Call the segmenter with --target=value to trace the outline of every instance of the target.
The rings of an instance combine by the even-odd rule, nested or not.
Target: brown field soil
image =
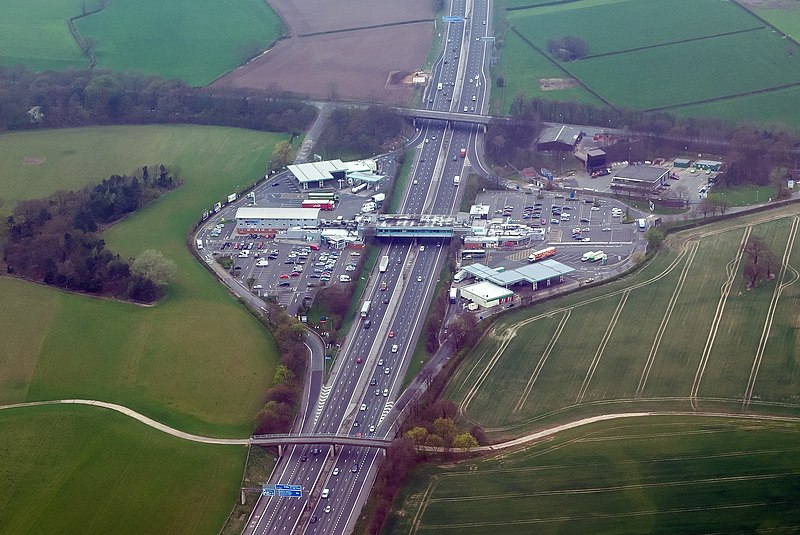
[[[380,102],[394,104],[407,103],[413,93],[413,86],[403,83],[402,79],[417,70],[425,60],[432,41],[433,24],[424,22],[287,39],[280,42],[272,49],[213,83],[212,87],[233,87],[245,89],[257,89],[276,88],[316,99]]]
[[[539,85],[541,90],[546,91],[551,91],[572,88],[577,87],[581,84],[574,78],[548,78],[544,79],[539,79]]]
[[[270,0],[270,5],[281,17],[289,27],[291,36],[300,36],[313,33],[351,29],[384,24],[388,24],[434,18],[431,0],[405,0],[401,2],[390,0],[376,0],[366,3],[360,0],[340,0],[333,2],[326,0]],[[391,48],[391,43],[387,43],[387,47]]]
[[[433,37],[433,6],[431,0],[375,0],[366,5],[360,0],[342,0],[335,2],[323,0],[271,0],[270,4],[287,24],[289,37],[279,42],[269,51],[241,66],[212,83],[211,87],[230,87],[259,90],[281,90],[312,98],[351,101],[370,101],[395,104],[407,103],[413,94],[413,87],[402,80],[421,67],[427,56]]]

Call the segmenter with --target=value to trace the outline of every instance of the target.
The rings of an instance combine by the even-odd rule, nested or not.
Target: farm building
[[[239,207],[236,212],[236,231],[240,234],[264,234],[273,235],[280,231],[295,227],[314,227],[318,226],[319,208],[273,208]]]
[[[545,128],[539,137],[536,147],[538,151],[572,152],[583,137],[583,132],[578,128],[572,126],[562,125]]]
[[[696,160],[693,165],[696,169],[712,171],[717,172],[722,168],[723,162],[718,161],[706,160]]]
[[[669,173],[669,170],[664,168],[644,165],[627,165],[615,174],[610,185],[612,191],[634,197],[647,198],[657,193],[659,188],[666,184]]]
[[[676,158],[673,162],[673,167],[686,169],[687,167],[688,169],[691,164],[691,160],[683,158]]]
[[[514,292],[505,288],[485,281],[461,288],[461,293],[462,297],[475,303],[484,308],[490,308],[513,300]]]

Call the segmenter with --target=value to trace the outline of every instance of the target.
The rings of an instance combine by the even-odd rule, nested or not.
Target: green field
[[[79,49],[68,29],[67,19],[80,13],[80,0],[29,0],[24,2],[17,0],[0,0],[0,65],[11,66],[18,64],[24,64],[35,70],[62,69],[73,67],[79,68],[88,66],[88,62]]]
[[[81,533],[85,534],[130,533],[217,533],[238,495],[239,484],[247,448],[240,446],[219,446],[195,444],[172,437],[147,427],[125,416],[98,408],[71,406],[48,406],[0,411],[0,449],[3,453],[0,474],[4,483],[0,489],[0,526],[5,534],[40,533]]]
[[[168,78],[179,78],[193,85],[204,85],[245,61],[279,37],[281,29],[281,21],[267,3],[260,0],[245,0],[221,2],[213,0],[173,0],[169,2],[154,0],[141,0],[134,2],[111,2],[103,12],[79,20],[76,24],[81,35],[94,37],[98,43],[96,54],[99,66],[121,71],[135,70]]]
[[[539,533],[717,533],[796,532],[800,526],[800,511],[797,507],[800,427],[797,423],[768,422],[690,417],[651,417],[607,422],[576,429],[516,452],[484,460],[470,461],[444,467],[425,466],[416,470],[392,512],[383,533],[448,534],[457,532],[518,534]]]
[[[560,77],[574,77],[612,106],[639,109],[666,109],[685,116],[708,116],[765,123],[800,124],[800,114],[794,112],[800,76],[800,48],[765,26],[763,22],[734,3],[714,0],[582,0],[554,5],[520,1],[510,3],[510,7],[531,6],[504,12],[506,23],[513,28],[504,31],[500,63],[507,89],[493,94],[493,107],[506,113],[513,96],[521,94],[531,97],[587,102],[588,91],[574,89],[542,92],[535,81],[553,76],[554,65],[548,63],[533,46],[545,51],[549,39],[571,35],[583,39],[588,44],[588,58],[559,64],[568,72]],[[800,26],[800,7],[760,13],[791,34]],[[778,11],[788,12],[787,21],[779,21]],[[519,31],[530,43],[514,36]]]
[[[771,7],[762,6],[752,9],[756,14],[789,36],[796,40],[800,40],[800,7],[797,3],[791,4],[784,2],[779,5],[781,6]]]
[[[718,225],[703,227],[670,237],[669,246],[640,272],[621,280],[502,317],[454,375],[447,393],[470,422],[482,425],[494,439],[523,434],[547,421],[603,412],[614,406],[662,408],[698,406],[737,411],[743,406],[739,398],[745,394],[751,411],[787,410],[795,414],[800,407],[796,394],[800,381],[800,339],[797,334],[796,305],[800,292],[797,269],[800,264],[799,219],[790,207]],[[742,239],[750,235],[763,237],[779,259],[786,258],[789,269],[777,272],[775,279],[750,292],[746,289],[739,252]],[[747,386],[752,380],[755,387],[746,395]],[[750,373],[757,363],[758,374]]]
[[[0,192],[8,207],[21,198],[45,196],[54,191],[95,183],[111,174],[129,172],[145,163],[165,162],[178,168],[185,185],[104,233],[109,248],[125,256],[136,255],[146,248],[157,248],[176,263],[179,271],[164,300],[153,308],[101,300],[7,278],[0,278],[0,320],[4,326],[4,351],[0,353],[0,403],[81,397],[119,403],[185,431],[222,436],[246,436],[251,430],[264,393],[272,379],[277,357],[274,343],[258,322],[242,309],[188,252],[184,238],[203,208],[259,177],[275,143],[287,136],[228,128],[176,126],[138,126],[54,130],[1,135],[0,140]],[[46,160],[40,166],[23,165],[25,155]]]

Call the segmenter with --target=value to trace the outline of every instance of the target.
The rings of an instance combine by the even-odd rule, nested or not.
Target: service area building
[[[484,308],[490,308],[513,300],[514,296],[514,292],[505,288],[498,286],[487,281],[484,281],[461,288],[461,297],[471,301]]]
[[[499,271],[480,263],[464,266],[463,270],[479,280],[489,282],[495,285],[506,288],[518,284],[530,284],[533,290],[549,287],[554,284],[563,283],[565,275],[572,273],[576,270],[553,259],[547,259],[517,268]]]
[[[262,234],[273,235],[279,231],[295,227],[317,227],[319,219],[319,208],[277,208],[239,207],[236,212],[236,231],[240,234]]]
[[[666,184],[669,173],[669,169],[659,167],[643,165],[628,165],[616,172],[609,187],[616,193],[623,194],[633,197],[649,198],[658,192],[659,188]]]

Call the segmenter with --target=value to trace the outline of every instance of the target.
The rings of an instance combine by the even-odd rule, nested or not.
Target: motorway
[[[396,432],[394,422],[386,419],[399,395],[403,379],[424,321],[444,258],[441,241],[392,241],[380,254],[390,256],[386,273],[372,272],[363,298],[371,302],[368,318],[355,324],[348,336],[327,385],[323,386],[318,402],[309,401],[309,409],[303,412],[297,430],[306,433],[345,433],[354,436],[392,437]],[[277,464],[269,483],[303,485],[302,498],[260,498],[244,532],[248,534],[285,533],[339,534],[350,533],[367,498],[384,453],[378,448],[347,446],[338,448],[335,457],[329,448],[312,445],[298,445],[287,448]],[[469,16],[464,22],[447,24],[443,30],[443,51],[435,62],[426,103],[429,109],[483,114],[488,101],[487,58],[493,42],[489,39],[488,1],[470,1],[466,4],[457,0],[451,7],[451,16]],[[454,175],[466,175],[465,166],[472,165],[480,172],[478,148],[480,126],[454,123],[454,127],[447,127],[445,121],[417,120],[419,128],[410,145],[419,145],[401,213],[451,214],[458,210],[459,191],[453,180]],[[321,499],[322,489],[330,489],[327,499]],[[467,159],[458,157],[462,148],[467,150]],[[386,290],[380,290],[381,282],[386,282]],[[435,89],[441,81],[443,90]]]

